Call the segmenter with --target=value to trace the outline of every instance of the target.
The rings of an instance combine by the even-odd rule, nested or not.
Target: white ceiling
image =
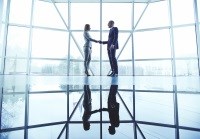
[[[52,0],[53,1],[56,3],[65,3],[69,2],[74,3],[99,3],[101,0]],[[133,3],[131,2],[140,3],[147,3],[149,0],[102,0],[102,2],[103,3],[111,3],[109,2],[114,3]],[[152,2],[156,2],[163,1],[165,0],[150,0]],[[42,0],[41,1],[51,2],[51,0]]]

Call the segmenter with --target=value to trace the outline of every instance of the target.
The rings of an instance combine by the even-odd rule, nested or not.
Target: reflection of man
[[[109,115],[110,123],[111,125],[109,126],[109,130],[108,128],[110,134],[113,135],[114,135],[116,131],[115,132],[115,127],[119,127],[119,104],[116,100],[116,96],[118,89],[118,85],[111,85],[109,94],[108,99],[108,108],[103,108],[104,112],[105,110],[108,111]]]

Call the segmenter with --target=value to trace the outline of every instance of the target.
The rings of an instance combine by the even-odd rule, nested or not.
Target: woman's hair
[[[84,31],[88,31],[90,29],[90,25],[89,24],[85,24]]]

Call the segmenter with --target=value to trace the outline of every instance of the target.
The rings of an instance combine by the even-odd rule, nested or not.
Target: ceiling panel
[[[67,2],[76,3],[98,3],[101,1],[99,0],[42,0],[40,1],[52,2],[52,1],[56,3],[69,3]],[[131,2],[140,3],[147,3],[149,0],[102,0],[103,3],[133,3]],[[163,0],[151,0],[150,1],[150,2],[154,2],[165,1]]]

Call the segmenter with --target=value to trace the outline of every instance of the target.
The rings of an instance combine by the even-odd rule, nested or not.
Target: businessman
[[[118,49],[118,28],[116,27],[114,27],[114,22],[115,21],[111,20],[108,22],[108,26],[110,29],[108,39],[108,41],[99,41],[99,43],[103,44],[107,44],[107,50],[110,64],[112,72],[109,74],[107,75],[110,76],[114,77],[118,76],[118,66],[116,56],[116,49]]]

